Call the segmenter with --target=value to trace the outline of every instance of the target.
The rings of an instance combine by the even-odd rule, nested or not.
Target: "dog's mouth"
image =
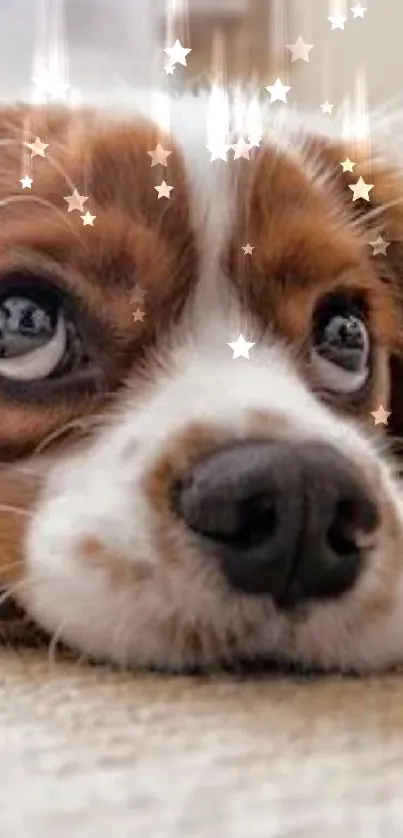
[[[27,613],[11,596],[7,596],[7,591],[0,589],[0,643],[8,646],[13,645],[33,646],[48,645],[49,638],[44,631]]]

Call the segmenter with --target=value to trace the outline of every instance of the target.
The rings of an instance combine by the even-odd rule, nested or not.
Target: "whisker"
[[[59,625],[52,635],[49,642],[48,647],[47,657],[50,671],[57,664],[57,660],[56,656],[57,652],[57,646],[61,639],[61,635],[66,624],[66,620],[63,620]]]
[[[59,428],[49,433],[35,448],[33,452],[34,456],[42,453],[55,441],[67,431],[71,429],[81,429],[82,431],[86,430],[87,424],[86,426],[85,417],[80,419],[74,419],[67,422]]]
[[[11,513],[28,517],[32,517],[33,513],[24,508],[16,507],[12,505],[2,504],[0,502],[0,514],[3,512]]]

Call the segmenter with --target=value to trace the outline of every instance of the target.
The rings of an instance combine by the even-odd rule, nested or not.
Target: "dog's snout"
[[[233,588],[252,594],[270,594],[280,607],[292,607],[304,600],[334,598],[341,595],[354,585],[365,560],[364,534],[375,533],[378,523],[377,506],[363,480],[350,462],[330,446],[322,443],[301,443],[261,441],[245,441],[215,452],[195,466],[176,489],[176,509],[188,527],[203,540],[204,546],[217,557],[228,581]]]

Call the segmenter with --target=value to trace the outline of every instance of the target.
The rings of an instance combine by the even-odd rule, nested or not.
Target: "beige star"
[[[358,2],[355,7],[351,7],[351,11],[353,12],[354,18],[354,19],[359,18],[364,18],[364,14],[367,10],[366,8],[362,7],[360,3]]]
[[[179,40],[177,39],[173,47],[167,48],[164,49],[164,52],[169,56],[171,64],[180,64],[187,67],[186,55],[190,53],[191,49],[183,48]]]
[[[246,244],[247,245],[242,247],[245,256],[247,255],[251,255],[253,251],[255,248],[255,246],[251,246],[249,242]]]
[[[270,103],[277,101],[281,101],[287,104],[287,94],[291,89],[291,87],[283,84],[278,76],[273,86],[268,84],[265,89],[271,94]]]
[[[388,425],[388,419],[391,414],[391,412],[386,411],[384,407],[380,405],[377,411],[370,412],[375,421],[375,425],[382,424]]]
[[[326,114],[331,114],[333,109],[334,105],[329,103],[327,99],[326,102],[320,105],[323,114],[328,113]]]
[[[242,136],[240,137],[235,145],[232,145],[232,149],[234,150],[234,160],[242,158],[249,160],[250,144],[246,143]]]
[[[369,244],[373,249],[373,257],[379,254],[386,255],[387,249],[391,242],[386,241],[379,235],[377,239],[373,242],[369,242]]]
[[[130,301],[132,304],[137,303],[143,304],[145,295],[147,292],[147,290],[143,289],[136,283],[133,290],[129,292],[130,296]]]
[[[21,185],[23,189],[32,187],[33,179],[26,175],[22,178],[20,180]]]
[[[233,351],[233,359],[240,357],[244,357],[249,360],[249,350],[256,344],[253,342],[249,342],[245,340],[242,333],[237,340],[231,343],[226,343]]]
[[[345,22],[347,21],[347,17],[346,17],[342,15],[334,15],[336,16],[328,17],[329,22],[331,22],[332,26],[331,25],[331,30],[339,29],[344,30]]]
[[[356,164],[357,163],[353,162],[347,157],[344,161],[339,164],[342,166],[343,172],[353,172],[353,169]]]
[[[88,210],[85,214],[80,216],[83,221],[83,226],[94,226],[93,222],[96,218],[96,216],[91,214]]]
[[[158,195],[158,199],[162,198],[163,197],[169,199],[170,199],[170,193],[173,189],[174,187],[169,185],[163,180],[160,185],[152,187],[157,191]]]
[[[305,43],[302,37],[298,36],[297,41],[293,44],[286,45],[287,49],[292,53],[292,63],[298,60],[302,60],[309,63],[309,53],[312,49],[314,45]]]
[[[349,185],[349,187],[353,192],[353,196],[352,200],[354,201],[360,198],[365,199],[363,200],[370,201],[369,195],[369,191],[372,189],[374,185],[367,185],[361,175],[359,179],[355,185]]]
[[[134,313],[133,311],[133,320],[134,322],[139,321],[143,322],[144,320],[145,312],[143,311],[139,308],[138,307]]]
[[[39,156],[45,157],[45,151],[50,145],[42,142],[41,142],[40,138],[36,137],[35,143],[26,143],[27,147],[31,150],[31,158],[38,155]]]
[[[84,204],[89,198],[85,196],[81,196],[76,188],[74,188],[72,195],[64,197],[64,199],[68,204],[68,212],[75,210],[82,212],[84,212]]]
[[[151,164],[151,168],[157,165],[161,165],[167,167],[167,157],[171,155],[172,152],[168,150],[164,150],[159,142],[154,150],[147,151],[147,154],[151,157],[152,161]]]

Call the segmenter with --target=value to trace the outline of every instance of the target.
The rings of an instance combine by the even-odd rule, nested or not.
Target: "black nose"
[[[345,457],[326,444],[247,441],[218,451],[200,462],[178,485],[175,492],[175,507],[187,526],[202,539],[205,547],[218,558],[228,582],[235,588],[249,594],[270,594],[280,607],[292,607],[304,600],[337,598],[354,585],[365,559],[364,536],[374,532],[378,524],[377,506],[353,466]]]

